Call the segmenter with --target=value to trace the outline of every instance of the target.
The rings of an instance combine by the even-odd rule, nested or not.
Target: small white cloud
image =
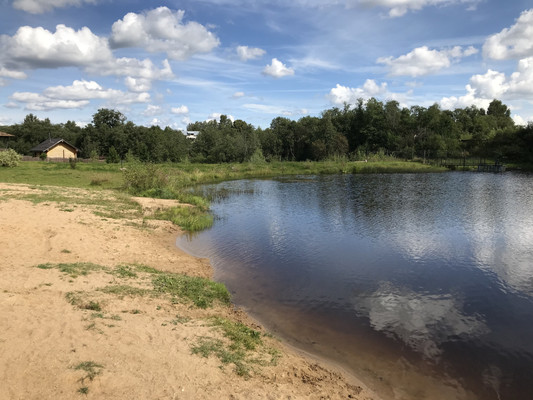
[[[246,61],[259,58],[263,56],[266,52],[266,51],[260,48],[251,48],[247,46],[238,46],[236,50],[238,56],[241,60],[242,61]]]
[[[263,74],[277,78],[294,75],[294,70],[286,66],[276,58],[273,58],[271,64],[266,66],[263,70]]]
[[[143,78],[140,78],[126,77],[124,81],[125,84],[128,89],[132,92],[145,92],[150,90],[152,85],[151,84],[151,80]]]
[[[155,105],[148,105],[144,112],[143,113],[144,116],[154,116],[162,113],[162,108],[159,106]]]
[[[241,98],[245,96],[245,93],[241,91],[237,91],[239,92],[235,92],[232,96],[234,99]]]
[[[110,42],[113,48],[139,47],[151,52],[165,52],[169,58],[176,60],[185,60],[196,54],[209,52],[220,44],[219,39],[202,25],[196,22],[183,23],[184,10],[173,11],[166,7],[160,7],[140,14],[132,13],[126,14],[123,19],[117,21],[113,24]]]
[[[485,57],[497,60],[514,59],[529,57],[533,56],[533,8],[522,13],[514,25],[509,28],[505,28],[500,32],[489,37],[485,42],[483,46],[483,54]]]
[[[352,88],[337,84],[336,87],[331,90],[328,96],[329,100],[334,104],[338,105],[349,104],[355,104],[360,99],[368,99],[372,97],[377,97],[388,94],[387,83],[383,83],[379,85],[373,80],[367,79],[362,87]]]
[[[185,115],[189,113],[189,110],[187,106],[183,105],[180,106],[171,108],[171,113],[179,115]]]
[[[58,109],[81,108],[89,104],[90,100],[97,99],[105,100],[110,104],[114,105],[140,103],[147,103],[150,99],[149,93],[127,93],[120,90],[104,88],[94,81],[76,80],[69,86],[60,86],[50,87],[44,90],[41,94],[29,92],[16,92],[11,95],[10,99],[20,103],[25,103],[25,108],[29,110],[49,110]]]
[[[55,8],[59,8],[71,6],[79,6],[85,3],[93,4],[96,3],[96,0],[13,0],[13,8],[28,12],[34,14],[38,14],[50,11]]]
[[[384,64],[389,67],[389,74],[393,76],[406,76],[417,77],[435,73],[443,69],[451,66],[452,62],[456,61],[464,57],[473,55],[479,51],[471,46],[464,51],[459,45],[449,49],[440,50],[430,49],[426,46],[422,46],[413,50],[407,54],[395,58],[391,57],[382,57],[377,59],[377,63]]]
[[[27,75],[22,71],[10,70],[0,66],[0,77],[15,79],[26,79]]]

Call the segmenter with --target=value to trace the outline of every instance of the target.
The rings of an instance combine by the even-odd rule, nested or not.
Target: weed
[[[78,393],[86,395],[89,393],[89,388],[85,386],[83,387],[82,387],[78,389]]]
[[[139,276],[136,274],[131,266],[124,265],[120,265],[114,269],[112,273],[115,275],[119,276],[121,278],[135,278]]]
[[[67,274],[73,278],[75,278],[81,275],[85,276],[86,275],[93,271],[103,270],[104,267],[91,263],[67,263],[53,264],[48,263],[35,266],[41,269],[48,269],[57,268],[63,273]]]
[[[214,220],[213,215],[203,208],[192,206],[189,207],[185,206],[175,207],[156,212],[153,217],[154,219],[168,220],[185,230],[192,232],[196,232],[210,228],[213,224]]]
[[[62,248],[61,253],[68,254],[73,253],[69,250],[67,249],[63,249]]]
[[[75,370],[85,371],[85,375],[78,380],[83,384],[85,383],[85,380],[93,381],[95,377],[101,374],[104,367],[103,365],[96,363],[92,361],[84,361],[72,368]]]
[[[156,292],[168,294],[172,296],[176,296],[187,299],[200,308],[206,308],[212,306],[215,301],[226,305],[230,304],[230,295],[226,287],[222,284],[204,278],[175,274],[163,274],[155,277],[152,281]]]
[[[216,317],[211,319],[210,323],[215,329],[219,330],[227,341],[204,336],[199,338],[196,344],[191,347],[192,353],[207,357],[214,355],[224,364],[233,364],[235,371],[239,376],[250,377],[255,366],[263,366],[276,365],[280,357],[280,352],[276,349],[265,346],[262,340],[261,333],[241,323],[228,320],[223,318]]]
[[[110,285],[105,287],[98,289],[100,291],[107,294],[112,294],[120,297],[121,299],[125,296],[135,297],[138,296],[145,296],[151,293],[151,291],[147,289],[125,285]]]

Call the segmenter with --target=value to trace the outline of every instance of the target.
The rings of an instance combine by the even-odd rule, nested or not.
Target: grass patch
[[[98,289],[98,290],[104,293],[118,296],[120,298],[124,298],[125,296],[134,297],[141,297],[149,295],[153,293],[151,290],[127,285],[111,285]]]
[[[174,297],[184,298],[190,301],[196,306],[200,308],[204,308],[211,307],[216,302],[226,305],[230,305],[230,295],[225,285],[204,278],[175,274],[163,274],[155,277],[152,282],[156,292],[161,293],[168,294]]]
[[[126,265],[121,265],[117,267],[112,271],[112,274],[117,276],[120,278],[137,278],[138,276],[133,267]]]
[[[81,275],[85,276],[94,271],[104,270],[106,268],[99,265],[91,263],[67,263],[53,264],[48,263],[35,266],[41,269],[51,269],[56,268],[61,272],[68,275],[73,278],[75,278]]]
[[[84,361],[73,367],[74,370],[86,372],[78,381],[83,385],[87,379],[92,382],[96,376],[101,375],[104,367],[103,365],[92,361]]]
[[[221,333],[226,340],[203,336],[191,347],[192,353],[205,357],[213,355],[217,357],[223,365],[233,364],[235,373],[246,378],[250,377],[257,368],[263,366],[276,365],[281,355],[279,351],[264,344],[261,333],[241,323],[228,320],[223,318],[216,317],[211,319],[210,324]]]
[[[185,230],[192,232],[197,232],[212,227],[214,220],[213,215],[211,214],[205,209],[194,206],[186,207],[188,206],[183,206],[179,207],[174,207],[156,212],[153,217],[155,219],[164,220],[168,220]]]

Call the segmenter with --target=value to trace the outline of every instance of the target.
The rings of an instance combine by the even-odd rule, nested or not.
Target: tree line
[[[224,115],[218,120],[190,123],[186,130],[199,132],[195,140],[188,139],[181,131],[168,128],[136,126],[117,110],[101,109],[94,114],[91,123],[82,128],[71,121],[61,124],[53,124],[47,119],[41,120],[32,114],[27,115],[21,124],[1,127],[4,131],[15,135],[8,145],[20,154],[28,154],[30,149],[48,138],[62,138],[77,147],[84,158],[103,157],[112,162],[117,162],[129,155],[147,162],[178,162],[186,160],[210,163],[285,160],[291,161],[322,160],[340,157],[358,161],[377,153],[405,159],[425,158],[433,159],[473,157],[496,159],[507,162],[533,163],[533,123],[517,127],[510,116],[510,109],[499,100],[493,100],[486,110],[475,106],[442,111],[437,104],[428,107],[414,106],[409,108],[401,107],[397,101],[382,102],[372,98],[365,101],[361,99],[355,104],[323,111],[319,117],[306,116],[297,120],[281,117],[274,118],[268,128],[262,129],[241,120],[233,121]]]

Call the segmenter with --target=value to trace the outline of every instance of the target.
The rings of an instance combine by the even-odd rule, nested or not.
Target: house
[[[10,137],[11,138],[15,136],[4,132],[1,132],[0,130],[0,150],[5,149],[3,148],[7,147],[6,145]]]
[[[186,134],[186,138],[191,140],[195,140],[200,132],[198,131],[187,131]]]
[[[70,144],[63,139],[59,138],[50,138],[41,143],[30,150],[35,157],[39,157],[45,153],[47,158],[59,158],[64,159],[77,158],[77,154],[79,150],[74,146]]]

